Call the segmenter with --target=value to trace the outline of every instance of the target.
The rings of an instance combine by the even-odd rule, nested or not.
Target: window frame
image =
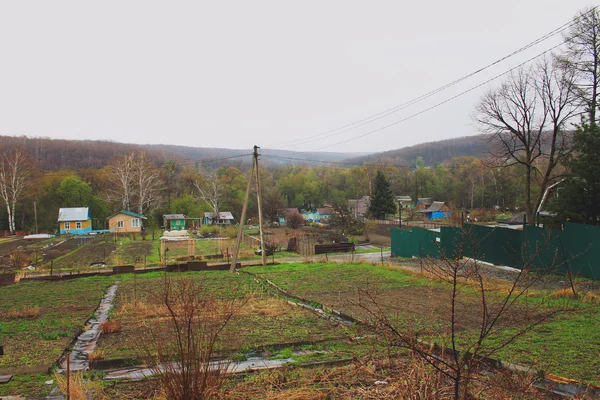
[[[117,229],[123,229],[124,227],[124,220],[117,220]]]
[[[70,229],[70,222],[64,222],[64,229],[66,230]]]
[[[133,218],[131,221],[131,227],[134,228],[139,228],[140,226],[140,219],[138,218]]]

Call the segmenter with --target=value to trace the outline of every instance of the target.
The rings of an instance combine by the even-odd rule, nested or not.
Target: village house
[[[204,223],[209,225],[214,224],[232,224],[234,220],[234,218],[231,212],[220,212],[219,211],[218,216],[215,220],[215,214],[212,212],[205,212],[204,217],[205,215],[204,222]]]
[[[359,199],[348,199],[348,207],[350,211],[352,216],[356,219],[361,219],[365,218],[368,212],[370,204],[370,196],[364,196]]]
[[[425,214],[428,220],[432,220],[447,219],[450,217],[450,210],[448,206],[443,202],[438,201],[434,201],[428,208],[424,210],[420,210],[419,212]]]
[[[59,231],[61,235],[66,234],[85,235],[92,231],[92,225],[89,211],[89,207],[77,207],[75,208],[60,208],[58,213]]]
[[[126,210],[122,210],[108,217],[107,218],[108,227],[109,231],[119,233],[130,233],[141,232],[144,230],[143,225],[143,220],[148,219],[140,214],[130,211]]]
[[[412,198],[409,196],[396,196],[396,202],[403,208],[414,208],[414,204],[412,202]]]
[[[185,230],[186,215],[182,214],[167,214],[163,216],[163,226],[165,230]]]
[[[431,206],[433,204],[434,200],[433,198],[418,198],[415,207],[418,210],[424,210]]]

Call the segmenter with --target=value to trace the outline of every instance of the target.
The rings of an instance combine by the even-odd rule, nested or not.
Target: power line
[[[370,116],[335,129],[320,133],[306,138],[298,139],[268,146],[273,147],[278,146],[287,147],[294,144],[304,144],[324,139],[322,137],[332,137],[363,126],[386,117],[391,114],[395,113],[420,102],[457,84],[490,68],[562,32],[576,24],[580,18],[595,11],[599,6],[595,6],[587,12],[574,18],[568,22],[503,57],[462,77],[448,83],[431,91],[410,100],[399,105]]]
[[[345,143],[370,135],[401,123],[439,107],[476,89],[485,85],[503,76],[544,55],[561,46],[566,43],[566,40],[556,45],[510,69],[487,80],[455,95],[418,112],[412,114],[400,120],[393,122],[381,127],[363,134],[355,136],[351,138],[322,147],[305,151],[308,152],[317,151]]]

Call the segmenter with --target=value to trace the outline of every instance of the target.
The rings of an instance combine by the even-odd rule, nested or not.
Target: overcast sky
[[[357,129],[314,136],[339,128],[413,99],[500,58],[564,24],[583,9],[596,4],[578,0],[432,1],[172,1],[8,1],[0,1],[0,134],[75,139],[98,139],[137,143],[158,143],[208,147],[250,148],[255,144],[263,147],[305,151],[384,151],[424,142],[476,134],[478,129],[470,120],[474,106],[489,85],[392,127],[351,140],[428,108],[486,80],[561,42],[560,34],[429,99]]]

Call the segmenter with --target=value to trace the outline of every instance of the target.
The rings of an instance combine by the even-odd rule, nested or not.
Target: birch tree
[[[110,189],[108,191],[109,200],[120,205],[123,210],[129,210],[133,209],[138,213],[142,214],[146,211],[154,204],[158,197],[160,184],[159,178],[160,176],[159,171],[150,161],[145,152],[132,152],[116,159],[111,165]]]
[[[138,153],[134,160],[134,186],[136,205],[136,211],[140,214],[144,214],[144,212],[151,208],[158,198],[160,185],[160,171],[150,161],[146,152]]]
[[[110,201],[119,204],[123,210],[129,210],[131,205],[131,199],[133,191],[134,175],[135,153],[130,153],[117,158],[111,165],[110,187],[107,193]]]
[[[31,184],[31,177],[30,160],[27,151],[23,149],[16,149],[10,152],[4,152],[0,159],[0,197],[5,204],[8,216],[9,231],[14,235],[16,231],[15,222],[15,212],[17,203],[23,198],[24,192]]]
[[[213,220],[217,220],[224,188],[222,183],[220,182],[216,172],[201,174],[201,178],[194,183],[199,199],[203,200],[211,209],[213,213]]]

